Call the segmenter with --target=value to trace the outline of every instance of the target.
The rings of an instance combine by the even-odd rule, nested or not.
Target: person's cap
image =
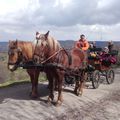
[[[80,37],[85,37],[85,35],[83,34],[81,34]]]
[[[113,43],[113,41],[111,40],[109,40],[108,43]]]
[[[104,46],[104,49],[108,49],[107,45],[105,48]]]
[[[109,50],[108,47],[104,47],[103,51],[104,49],[104,51]]]

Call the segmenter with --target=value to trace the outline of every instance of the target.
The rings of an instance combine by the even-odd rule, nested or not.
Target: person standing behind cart
[[[108,42],[108,47],[110,54],[112,52],[114,45],[112,41],[112,40]]]

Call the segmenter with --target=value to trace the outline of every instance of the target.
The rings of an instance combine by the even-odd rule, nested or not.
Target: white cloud
[[[99,0],[98,2],[98,6],[96,6],[100,9],[106,9],[110,7],[111,7],[114,2],[114,0]]]
[[[29,2],[29,0],[0,0],[0,15],[4,15],[17,12],[20,10],[24,10],[24,8],[26,8]]]
[[[104,40],[112,39],[115,40],[120,40],[119,32],[117,31],[120,31],[120,10],[119,5],[120,1],[118,0],[83,0],[30,0],[3,0],[5,1],[0,0],[0,32],[3,36],[0,36],[0,40],[5,40],[17,38],[20,39],[34,39],[34,34],[36,30],[42,31],[43,32],[47,32],[45,31],[50,30],[52,35],[56,37],[58,39],[72,39],[76,40],[79,36],[81,33],[86,34],[87,38],[91,40],[100,40],[102,34]]]

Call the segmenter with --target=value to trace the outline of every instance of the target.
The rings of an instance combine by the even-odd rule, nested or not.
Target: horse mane
[[[18,40],[18,43],[23,44],[25,44],[28,43],[26,44],[31,43],[33,42],[29,41]]]
[[[48,40],[48,46],[53,50],[58,51],[61,47],[60,43],[55,39],[53,37],[49,36],[48,37],[47,42]]]
[[[26,59],[27,60],[32,59],[34,50],[34,46],[31,41],[27,41],[19,40],[18,43],[18,49],[20,47],[21,50],[22,48],[22,52],[24,56]]]
[[[58,51],[61,47],[60,43],[54,38],[53,37],[49,35],[45,41],[44,39],[45,45],[47,45],[48,46],[50,51],[48,51],[51,52],[51,51],[54,52]],[[38,40],[35,40],[32,42],[35,47],[36,47],[37,44],[38,48],[41,44],[40,45],[41,41],[40,40],[36,41]],[[45,34],[40,34],[43,35]]]

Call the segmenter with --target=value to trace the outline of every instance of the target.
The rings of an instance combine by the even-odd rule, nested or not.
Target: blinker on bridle
[[[18,53],[19,58],[21,53],[22,56],[22,49],[20,48],[11,48],[10,50],[9,48],[8,55],[11,55],[15,53]],[[21,59],[20,57],[19,59],[17,59],[16,63],[9,63],[7,64],[14,65],[18,65],[20,63]]]

